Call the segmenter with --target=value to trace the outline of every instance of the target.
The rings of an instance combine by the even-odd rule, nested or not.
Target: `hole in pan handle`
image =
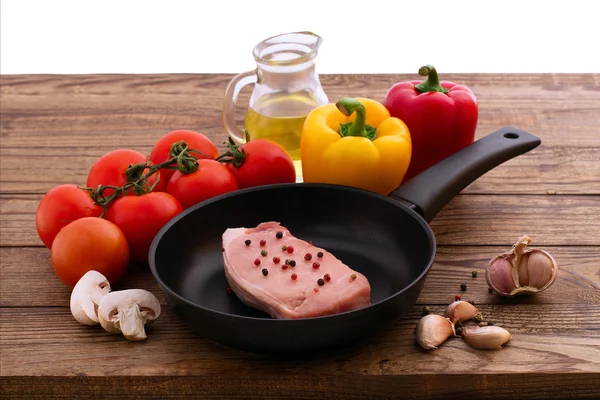
[[[488,171],[513,158],[532,150],[541,144],[541,139],[530,133],[511,127],[504,127],[476,141],[470,145],[443,160],[404,183],[388,196],[414,205],[417,212],[422,215],[427,222],[431,221],[441,209],[466,187]]]

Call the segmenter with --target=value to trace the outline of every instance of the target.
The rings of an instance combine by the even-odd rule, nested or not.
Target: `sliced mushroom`
[[[137,341],[145,340],[147,337],[145,331],[145,324],[151,323],[159,317],[161,312],[161,306],[157,299],[151,292],[141,289],[130,289],[128,290],[115,291],[108,294],[101,300],[98,310],[98,315],[100,323],[105,330],[112,333],[122,333],[128,340]]]
[[[82,324],[89,325],[96,325],[99,323],[98,314],[98,307],[101,299],[111,291],[110,283],[104,275],[94,270],[91,270],[82,276],[73,289],[70,299],[70,310],[75,319]]]

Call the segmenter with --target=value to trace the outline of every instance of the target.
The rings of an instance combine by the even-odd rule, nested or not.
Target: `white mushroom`
[[[110,283],[104,275],[94,270],[91,270],[82,276],[73,289],[70,299],[70,310],[75,319],[82,324],[89,325],[96,325],[99,323],[98,314],[98,307],[101,299],[111,291]]]
[[[128,290],[115,291],[108,294],[101,300],[98,310],[98,315],[100,323],[105,330],[112,333],[122,333],[128,340],[139,341],[146,339],[145,324],[151,323],[159,317],[161,312],[161,306],[157,299],[151,292],[141,289],[130,289]]]

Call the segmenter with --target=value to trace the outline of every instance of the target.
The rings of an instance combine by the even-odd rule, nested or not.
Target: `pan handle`
[[[488,171],[508,160],[534,149],[541,143],[541,139],[531,134],[512,127],[505,127],[482,138],[417,175],[389,194],[394,199],[411,203],[427,222],[431,221],[441,209],[466,187]]]

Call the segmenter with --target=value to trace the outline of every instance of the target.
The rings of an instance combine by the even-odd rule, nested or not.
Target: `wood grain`
[[[600,305],[577,306],[565,304],[551,307],[530,305],[488,306],[482,313],[493,316],[493,321],[511,332],[511,339],[501,350],[483,351],[472,348],[458,337],[451,338],[434,351],[426,351],[416,345],[413,330],[421,316],[420,307],[416,306],[408,316],[375,337],[351,347],[327,354],[301,359],[275,359],[222,347],[193,333],[166,307],[163,315],[147,329],[148,339],[140,343],[129,342],[120,335],[109,334],[100,327],[83,326],[73,319],[68,308],[2,308],[0,324],[3,375],[102,376],[122,375],[135,376],[219,375],[235,371],[240,375],[268,375],[278,373],[286,376],[307,373],[332,376],[345,373],[367,375],[459,374],[530,373],[541,372],[554,373],[563,371],[600,373],[600,339],[596,328],[600,323]],[[532,362],[539,353],[544,355],[545,363]],[[555,315],[570,316],[559,320],[555,319]],[[439,313],[441,308],[432,311]]]
[[[222,101],[226,86],[232,76],[226,74],[204,75],[183,74],[179,75],[128,75],[66,76],[42,75],[25,78],[18,76],[2,76],[0,85],[2,146],[3,176],[0,189],[2,193],[43,193],[59,183],[85,184],[85,177],[93,162],[102,154],[118,147],[128,147],[148,154],[153,143],[167,131],[180,128],[195,129],[209,135],[222,150],[226,135],[221,122]],[[518,75],[506,74],[494,76],[450,74],[444,78],[468,85],[478,97],[480,110],[477,139],[504,126],[514,126],[542,137],[542,145],[531,152],[509,161],[489,172],[467,188],[464,193],[512,193],[545,194],[548,190],[560,194],[600,194],[600,135],[596,134],[600,121],[600,74],[577,75],[563,74]],[[413,79],[414,75],[322,75],[322,84],[331,100],[344,96],[367,96],[382,101],[388,88],[397,81]],[[35,149],[36,158],[32,160],[29,168],[23,168],[21,157],[25,148]],[[242,92],[238,113],[242,113],[250,88]]]
[[[0,377],[0,385],[7,388],[3,393],[2,399],[52,400],[59,399],[78,400],[120,400],[124,397],[141,400],[208,399],[233,398],[243,400],[295,399],[304,400],[315,399],[382,400],[403,399],[439,399],[460,398],[492,400],[598,399],[600,391],[595,383],[596,373],[574,373],[563,376],[549,373],[530,373],[525,380],[520,374],[480,375],[476,376],[461,374],[405,375],[400,379],[390,375],[372,376],[349,374],[333,376],[316,375],[309,373],[285,376],[286,384],[282,384],[281,374],[261,375],[257,377],[239,376],[229,373],[217,376],[119,377],[99,377],[77,376],[66,379],[58,377]]]
[[[551,288],[534,296],[505,299],[490,293],[484,275],[489,259],[511,248],[499,246],[440,246],[435,260],[417,304],[432,306],[436,305],[443,306],[449,304],[456,294],[461,294],[465,299],[474,301],[478,305],[511,305],[515,304],[536,305],[552,307],[563,304],[587,304],[600,305],[600,260],[598,247],[579,246],[575,247],[542,247],[556,258],[560,269],[558,278]],[[2,247],[0,251],[2,266],[0,273],[0,307],[68,307],[71,290],[56,277],[49,258],[49,249],[38,247],[27,248],[13,247]],[[113,285],[113,290],[140,288],[148,290],[157,296],[162,305],[166,304],[162,293],[146,265],[133,263],[121,281]],[[468,284],[465,292],[459,291],[462,282]],[[479,272],[477,278],[472,278],[471,274],[474,270]]]
[[[470,195],[458,195],[432,220],[431,225],[439,245],[512,245],[522,234],[529,234],[535,241],[536,245],[552,246],[573,245],[600,246],[600,196],[566,196],[546,195],[542,196]],[[4,246],[37,246],[42,244],[35,229],[35,214],[41,195],[6,195],[0,195],[0,222],[2,226],[0,233],[0,243]],[[532,220],[536,224],[532,228]]]

